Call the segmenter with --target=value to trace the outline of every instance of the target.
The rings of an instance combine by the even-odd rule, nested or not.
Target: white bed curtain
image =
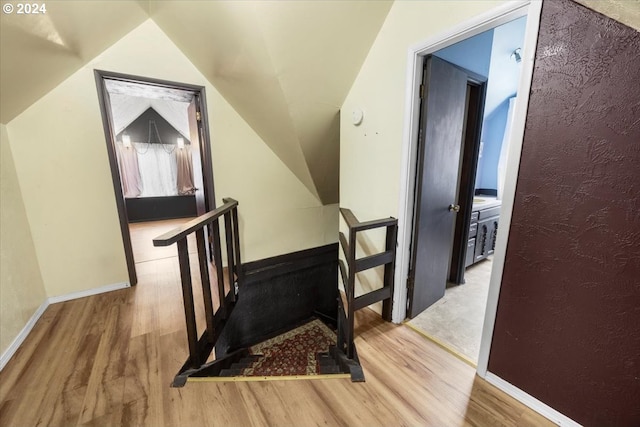
[[[195,192],[190,145],[186,145],[182,148],[172,145],[166,145],[154,143],[134,143],[129,147],[124,147],[119,141],[116,145],[116,149],[123,190],[125,198],[148,197],[161,197],[181,195],[193,195]]]
[[[178,195],[177,186],[177,171],[176,150],[174,145],[167,145],[150,143],[133,143],[134,147],[138,155],[138,163],[142,186],[140,197],[156,197],[173,196]]]
[[[137,152],[131,147],[124,147],[121,142],[116,142],[116,148],[117,156],[120,173],[123,192],[125,198],[132,198],[139,197],[142,191],[142,184],[140,176]]]

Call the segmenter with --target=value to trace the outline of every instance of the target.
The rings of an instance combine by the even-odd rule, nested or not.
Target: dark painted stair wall
[[[329,245],[244,264],[244,281],[238,292],[238,300],[216,345],[216,357],[222,357],[230,352],[256,344],[273,335],[313,316],[321,317],[326,323],[337,320],[338,278],[338,244]]]

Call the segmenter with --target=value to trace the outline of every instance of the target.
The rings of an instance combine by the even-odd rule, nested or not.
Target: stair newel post
[[[197,333],[195,313],[194,301],[188,251],[187,238],[185,237],[177,241],[178,255],[183,296],[183,302],[185,313],[188,343],[191,364],[195,367],[200,367],[200,362],[197,347]]]
[[[385,251],[393,251],[394,256],[391,262],[385,265],[384,270],[384,281],[383,286],[390,288],[390,298],[383,300],[382,315],[383,319],[390,322],[392,319],[393,300],[394,288],[395,262],[395,253],[397,242],[397,231],[398,227],[396,223],[387,227]]]
[[[227,318],[226,302],[224,284],[224,278],[222,260],[220,233],[220,225],[217,217],[211,224],[214,242],[213,247],[214,266],[215,265],[218,289],[219,303],[219,308],[222,318]]]
[[[353,358],[354,323],[354,317],[355,309],[354,305],[355,291],[355,282],[356,268],[355,264],[356,256],[356,243],[357,241],[356,230],[350,228],[349,232],[348,259],[347,258],[348,270],[347,303],[347,332],[346,330],[347,354],[346,352],[348,358]]]
[[[235,302],[236,298],[234,283],[235,280],[234,275],[235,268],[233,232],[232,228],[231,213],[227,212],[224,216],[225,236],[225,241],[227,252],[227,262],[228,266],[227,271],[228,279],[230,286],[230,290],[231,300]]]
[[[214,337],[214,314],[209,271],[209,262],[207,258],[204,229],[200,229],[196,231],[196,238],[199,263],[205,313],[207,329],[207,335],[210,341],[213,341]]]

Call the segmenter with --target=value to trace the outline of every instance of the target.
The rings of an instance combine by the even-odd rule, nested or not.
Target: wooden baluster
[[[191,365],[198,368],[201,364],[197,350],[197,333],[195,313],[193,293],[188,252],[187,238],[185,237],[175,242],[177,243],[179,263],[183,296],[183,302],[184,308],[190,357]]]
[[[384,278],[383,287],[390,287],[390,298],[383,300],[382,316],[384,320],[391,321],[392,317],[394,284],[395,264],[395,257],[397,234],[397,223],[387,227],[385,251],[394,251],[394,256],[391,263],[386,264],[384,268]]]
[[[236,298],[234,282],[235,282],[234,273],[235,269],[234,264],[235,264],[234,255],[234,245],[231,220],[231,216],[230,212],[226,212],[224,216],[225,232],[225,241],[227,252],[227,262],[228,264],[227,269],[229,284],[230,284],[231,300],[235,302]]]
[[[198,256],[200,271],[205,312],[207,329],[207,335],[210,341],[213,341],[214,337],[214,314],[212,297],[209,273],[209,262],[207,254],[204,229],[200,228],[195,232],[196,236]]]
[[[217,218],[211,223],[213,239],[214,264],[216,269],[216,274],[218,286],[218,292],[220,303],[219,308],[222,318],[226,319],[227,315],[227,311],[225,294],[224,283],[224,279],[221,248],[219,220]]]
[[[341,296],[338,296],[338,305],[337,328],[337,340],[336,345],[339,350],[343,352],[345,351],[345,342],[344,321],[343,319],[344,315],[344,309]]]
[[[234,248],[236,272],[238,286],[240,287],[242,283],[243,278],[243,274],[241,260],[241,256],[239,234],[239,228],[237,207],[234,207],[231,212],[232,214],[233,231],[234,243]]]
[[[354,325],[354,306],[355,284],[355,277],[356,271],[355,267],[356,247],[356,232],[350,228],[349,235],[349,248],[347,261],[349,272],[348,280],[347,303],[348,304],[347,311],[347,329],[346,333],[347,343],[347,357],[351,359],[353,355]]]

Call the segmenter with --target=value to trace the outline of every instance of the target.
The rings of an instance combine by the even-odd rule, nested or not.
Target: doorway
[[[407,316],[411,325],[473,365],[478,362],[497,234],[499,227],[505,176],[504,169],[510,139],[514,105],[519,84],[527,16],[519,16],[445,48],[433,51],[424,56],[424,67],[416,168],[408,287]]]
[[[113,183],[130,283],[134,286],[137,282],[136,263],[163,256],[151,245],[151,240],[158,235],[210,210],[215,208],[211,154],[204,87],[96,70],[95,75]]]

